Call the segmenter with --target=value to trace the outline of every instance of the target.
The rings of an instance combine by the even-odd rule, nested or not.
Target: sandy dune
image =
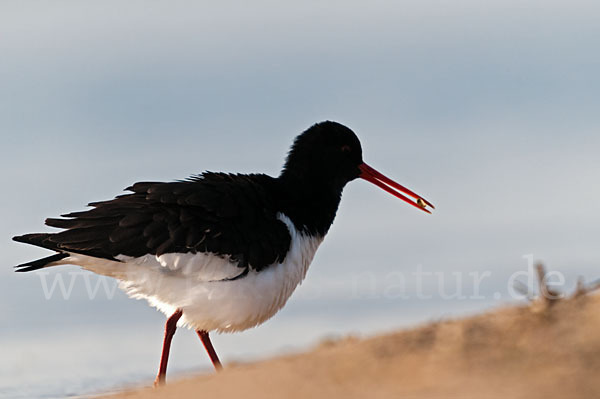
[[[121,393],[110,398],[180,398],[184,397],[227,398],[469,398],[600,398],[600,296],[590,296],[560,302],[548,309],[534,312],[528,307],[508,308],[466,319],[440,322],[413,329],[362,340],[348,338],[333,342],[325,342],[313,350],[303,354],[281,357],[259,363],[231,366],[218,375],[203,375],[188,380],[170,381],[168,386],[157,389],[150,388]]]

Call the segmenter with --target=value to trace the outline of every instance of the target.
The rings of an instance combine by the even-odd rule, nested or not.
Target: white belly
[[[271,265],[259,272],[250,270],[246,276],[230,281],[217,281],[238,276],[243,270],[225,258],[206,253],[188,254],[166,254],[159,257],[151,255],[136,258],[121,256],[117,257],[123,262],[117,262],[74,254],[59,263],[76,264],[97,273],[114,277],[120,280],[120,286],[131,298],[144,299],[168,316],[180,308],[184,313],[178,324],[198,330],[228,332],[241,331],[255,326],[267,320],[283,307],[295,289],[303,280],[316,251],[323,238],[306,236],[297,231],[288,217],[280,213],[279,217],[287,226],[291,235],[291,243],[289,251],[283,262]]]

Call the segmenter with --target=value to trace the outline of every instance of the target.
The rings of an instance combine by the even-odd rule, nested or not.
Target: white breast
[[[117,257],[123,262],[117,262],[73,254],[60,263],[76,264],[97,273],[114,277],[120,280],[120,286],[131,298],[144,299],[169,316],[177,309],[183,309],[183,316],[178,323],[197,330],[228,332],[244,330],[262,323],[267,320],[283,307],[295,289],[303,280],[316,251],[324,238],[308,236],[298,232],[289,218],[279,213],[278,218],[286,224],[291,236],[291,243],[289,251],[283,262],[271,265],[259,272],[251,269],[245,277],[229,281],[218,281],[238,276],[243,270],[227,258],[205,253],[173,253],[160,256],[148,255],[136,258],[121,256]]]

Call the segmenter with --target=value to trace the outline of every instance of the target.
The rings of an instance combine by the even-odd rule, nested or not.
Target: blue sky
[[[287,2],[255,1],[251,5],[234,2],[4,2],[0,8],[0,118],[3,201],[0,240],[5,265],[0,270],[0,348],[19,359],[27,348],[41,368],[46,358],[65,358],[57,375],[79,374],[61,384],[75,386],[98,371],[93,364],[131,363],[130,378],[105,375],[102,387],[146,377],[155,371],[163,317],[139,302],[120,297],[90,301],[79,284],[74,298],[44,300],[39,275],[14,275],[10,266],[47,253],[9,241],[12,235],[43,230],[43,218],[83,208],[87,202],[111,198],[135,180],[174,180],[207,170],[278,173],[292,138],[318,120],[333,119],[348,125],[360,136],[366,162],[431,200],[439,208],[433,216],[424,215],[363,181],[352,182],[346,189],[337,220],[316,257],[305,282],[283,312],[263,326],[247,333],[215,337],[215,344],[226,359],[252,357],[298,345],[303,348],[326,334],[368,333],[482,309],[508,302],[507,283],[514,273],[527,270],[527,253],[564,273],[568,288],[579,274],[590,280],[600,277],[599,225],[600,70],[600,6],[597,2],[519,1]],[[434,281],[428,289],[432,299],[417,299],[411,274],[418,269],[441,274],[449,287],[454,273],[490,272],[481,287],[482,300],[442,299]],[[204,356],[191,334],[181,334],[176,340],[174,370],[207,366]],[[372,294],[389,291],[396,272],[407,275],[407,300]],[[75,356],[90,345],[83,337],[106,349],[107,357]],[[110,352],[121,333],[123,360]],[[54,339],[55,348],[39,339],[41,328]],[[375,288],[363,286],[364,271]],[[27,376],[11,369],[13,381]],[[75,267],[51,272],[68,274]],[[144,328],[143,338],[131,333]]]

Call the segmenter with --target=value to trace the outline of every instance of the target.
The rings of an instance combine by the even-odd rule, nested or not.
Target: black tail
[[[40,259],[15,266],[16,272],[27,272],[40,269],[45,267],[51,263],[66,258],[70,254],[62,252],[56,248],[56,244],[47,239],[52,235],[48,233],[34,233],[32,234],[28,234],[13,237],[14,241],[25,243],[49,249],[58,251],[59,253]]]
[[[36,270],[41,269],[53,262],[58,261],[65,258],[70,255],[67,253],[59,253],[40,259],[15,266],[16,272],[27,272]]]

